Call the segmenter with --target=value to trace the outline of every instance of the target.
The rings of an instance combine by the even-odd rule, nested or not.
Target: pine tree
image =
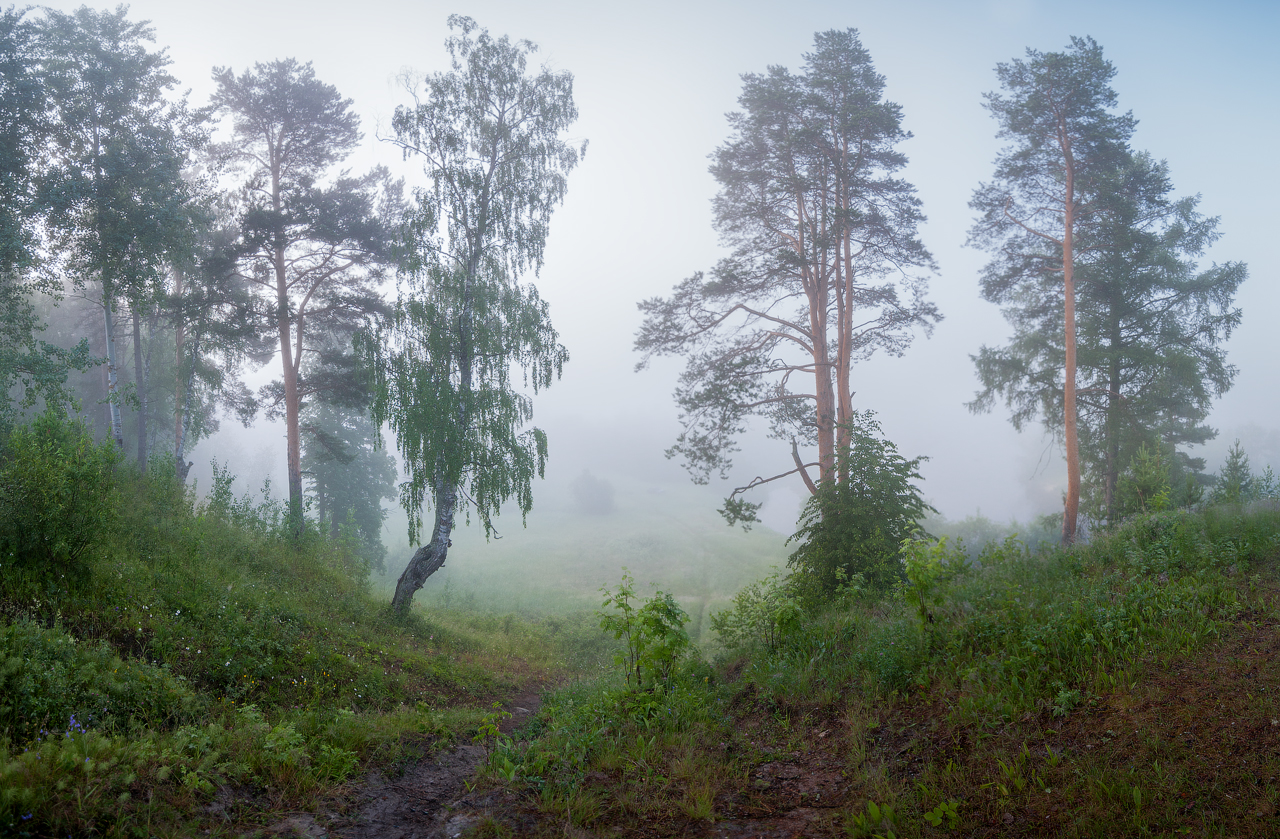
[[[680,355],[687,361],[675,394],[684,429],[667,455],[681,457],[697,483],[706,483],[714,472],[727,478],[738,438],[753,415],[768,419],[773,437],[789,442],[794,468],[734,489],[722,512],[730,522],[755,522],[758,506],[739,496],[756,486],[797,474],[812,494],[820,481],[839,480],[837,452],[849,444],[855,363],[879,352],[902,355],[917,330],[928,333],[942,315],[925,297],[926,275],[934,262],[916,234],[923,217],[914,188],[896,175],[908,162],[897,146],[911,135],[902,129],[900,106],[882,99],[885,85],[854,30],[818,32],[800,75],[775,66],[766,75],[744,75],[740,112],[730,115],[731,139],[714,153],[711,172],[721,187],[714,203],[716,229],[732,253],[707,276],[700,272],[676,286],[671,296],[641,302],[645,320],[635,342],[643,368],[654,355]],[[816,446],[817,460],[805,463],[798,446]]]

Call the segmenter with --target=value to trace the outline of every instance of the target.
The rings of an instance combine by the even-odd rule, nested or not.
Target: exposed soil
[[[397,777],[389,777],[377,772],[372,773],[353,789],[348,814],[293,814],[268,828],[266,835],[286,837],[341,837],[345,839],[454,839],[473,829],[491,808],[500,806],[501,794],[492,792],[482,795],[469,793],[468,785],[488,755],[482,746],[468,743],[440,751],[412,765]],[[528,687],[503,705],[511,716],[500,723],[500,731],[508,734],[530,721],[541,705],[542,685]]]

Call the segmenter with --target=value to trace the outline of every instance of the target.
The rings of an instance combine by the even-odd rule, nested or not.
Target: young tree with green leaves
[[[1101,220],[1113,173],[1129,159],[1128,143],[1136,123],[1131,114],[1113,113],[1117,97],[1110,83],[1116,72],[1092,38],[1074,38],[1065,52],[1048,53],[1027,49],[1026,58],[996,65],[1003,93],[987,93],[986,107],[1001,126],[997,135],[1008,143],[997,158],[993,181],[980,185],[969,205],[980,214],[970,234],[970,244],[994,252],[982,275],[982,296],[998,304],[1015,304],[1005,312],[1021,335],[1029,321],[1039,327],[1052,314],[1032,308],[1025,312],[1016,306],[1027,292],[1053,280],[1061,295],[1062,371],[1046,368],[1015,371],[1018,376],[1033,377],[1037,386],[1059,381],[1062,388],[1061,427],[1050,427],[1064,442],[1068,473],[1062,532],[1063,543],[1075,541],[1081,489],[1077,393],[1077,268],[1082,234]],[[1038,386],[1036,398],[1020,400],[1017,393],[1004,393],[1014,410],[1015,428],[1038,410],[1052,414],[1036,400],[1046,389]],[[988,410],[999,387],[982,392],[970,406],[974,410]],[[980,371],[1000,361],[985,347],[975,359]],[[1044,340],[1046,333],[1036,332],[1036,340]]]
[[[646,317],[634,345],[643,355],[639,370],[655,355],[681,355],[688,360],[675,394],[684,429],[667,456],[682,456],[696,483],[706,483],[714,471],[727,478],[738,437],[752,415],[767,418],[774,438],[789,441],[794,468],[734,489],[722,511],[730,522],[755,522],[758,506],[738,497],[754,487],[798,473],[812,494],[817,482],[842,480],[837,453],[849,443],[846,430],[853,416],[853,364],[879,351],[901,356],[919,328],[927,334],[942,315],[925,297],[927,273],[934,263],[916,234],[923,217],[913,187],[896,175],[907,163],[897,146],[911,136],[902,129],[900,106],[882,99],[885,84],[853,29],[818,33],[800,75],[776,66],[763,75],[744,74],[739,113],[730,114],[731,139],[714,153],[711,172],[721,187],[714,204],[716,230],[733,252],[707,276],[699,273],[679,284],[670,298],[654,298],[639,304]],[[800,443],[818,448],[816,462],[803,462]]]
[[[304,398],[333,386],[334,382],[303,378],[304,361],[335,330],[351,333],[385,309],[377,286],[390,260],[391,231],[400,205],[400,187],[381,167],[359,177],[335,171],[360,141],[359,118],[335,88],[316,79],[312,66],[288,59],[257,65],[238,76],[229,68],[214,69],[217,90],[212,101],[217,113],[230,117],[232,138],[218,149],[240,174],[241,272],[245,279],[268,299],[279,350],[283,378],[262,392],[270,416],[283,416],[286,426],[289,511],[295,532],[301,533],[303,510],[300,419]]]
[[[449,17],[451,70],[424,78],[420,95],[406,78],[414,104],[397,108],[392,124],[396,142],[408,157],[421,161],[432,186],[418,190],[405,228],[404,289],[390,322],[360,343],[375,378],[374,419],[391,424],[410,480],[402,485],[401,502],[409,516],[411,541],[417,542],[428,497],[435,513],[429,540],[414,553],[397,584],[392,608],[404,614],[427,578],[444,564],[459,505],[475,513],[488,536],[501,505],[513,497],[524,516],[532,507],[531,481],[543,473],[547,452],[546,433],[526,426],[532,415],[532,398],[511,380],[514,367],[523,371],[523,384],[537,392],[559,377],[567,356],[535,287],[519,280],[524,271],[541,269],[551,213],[564,200],[568,176],[586,149],[562,137],[577,117],[571,73],[527,68],[535,45],[491,36],[468,17]]]
[[[39,179],[39,205],[46,215],[51,241],[78,288],[94,282],[100,285],[108,366],[108,392],[112,438],[123,447],[116,345],[116,309],[127,302],[136,316],[162,296],[168,261],[191,248],[190,191],[182,173],[192,150],[202,142],[200,115],[189,112],[183,102],[172,102],[166,97],[177,81],[164,69],[171,63],[165,52],[147,50],[154,34],[148,24],[128,21],[126,6],[111,12],[99,12],[83,7],[70,14],[47,9],[39,26],[41,70],[51,95],[52,111],[49,157]],[[145,412],[140,415],[139,456],[145,460]],[[135,325],[135,346],[141,341]]]
[[[1216,483],[1210,495],[1210,500],[1215,503],[1238,504],[1253,500],[1256,480],[1251,470],[1249,459],[1238,438],[1230,448],[1225,462],[1218,475]]]

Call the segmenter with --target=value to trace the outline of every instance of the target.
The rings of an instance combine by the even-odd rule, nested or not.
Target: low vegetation
[[[551,694],[535,724],[494,751],[488,779],[506,790],[511,813],[526,808],[549,836],[568,823],[602,836],[697,835],[713,826],[750,835],[862,836],[1021,835],[1273,835],[1278,796],[1273,762],[1280,676],[1269,667],[1278,612],[1275,564],[1280,548],[1280,515],[1270,506],[1165,512],[1139,517],[1079,548],[1030,550],[1014,536],[985,546],[975,558],[953,541],[913,541],[904,545],[903,581],[886,598],[865,587],[845,586],[835,600],[806,600],[808,587],[780,574],[746,588],[713,623],[724,645],[712,665],[690,648],[665,678],[600,680]],[[634,621],[646,605],[605,614],[611,626]],[[499,835],[516,821],[514,816],[484,828]]]
[[[295,542],[283,506],[268,493],[236,496],[224,470],[202,501],[159,467],[141,475],[75,423],[50,413],[7,439],[0,462],[0,833],[34,836],[252,835],[297,812],[336,814],[338,833],[370,771],[393,777],[455,744],[482,743],[485,757],[468,798],[476,818],[460,826],[472,836],[588,835],[640,837],[729,832],[808,836],[1273,835],[1279,794],[1272,755],[1280,743],[1280,675],[1275,672],[1280,514],[1270,501],[1141,514],[1069,551],[1006,537],[975,547],[953,537],[906,539],[892,580],[845,572],[833,587],[815,586],[803,563],[742,587],[696,635],[680,598],[638,586],[630,573],[599,591],[595,611],[539,615],[442,604],[394,619],[351,538],[310,532]],[[518,731],[505,722],[504,700],[543,688],[542,708]],[[934,520],[934,530],[989,530],[982,521],[953,526]]]
[[[316,806],[366,768],[401,766],[457,739],[472,737],[492,704],[521,685],[558,680],[572,663],[585,670],[610,656],[608,641],[585,620],[541,621],[451,612],[394,620],[370,589],[355,538],[328,539],[309,531],[298,545],[289,534],[283,505],[269,495],[234,497],[231,476],[221,470],[203,503],[160,467],[143,476],[120,461],[111,442],[95,443],[83,426],[52,413],[8,437],[0,464],[0,833],[37,836],[187,834],[195,825],[231,827],[267,823],[279,812]]]

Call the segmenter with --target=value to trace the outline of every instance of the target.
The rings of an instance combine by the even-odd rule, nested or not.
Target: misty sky
[[[723,256],[710,222],[715,183],[707,172],[707,155],[727,138],[726,112],[735,109],[741,74],[776,64],[798,70],[817,30],[856,27],[915,138],[901,146],[911,161],[904,174],[918,188],[928,219],[921,236],[939,263],[930,292],[946,317],[929,340],[919,338],[903,358],[880,358],[855,368],[855,408],[873,408],[905,456],[926,455],[924,493],[947,517],[958,518],[978,511],[999,520],[1059,510],[1065,470],[1039,429],[1015,434],[1003,408],[975,417],[963,407],[977,387],[970,354],[1009,335],[998,309],[978,297],[978,273],[986,255],[963,246],[973,216],[966,203],[978,181],[989,177],[997,147],[994,122],[981,106],[981,94],[995,87],[994,65],[1022,55],[1025,49],[1061,50],[1073,35],[1093,35],[1116,66],[1120,105],[1140,120],[1133,145],[1169,162],[1177,195],[1202,193],[1201,212],[1222,218],[1211,260],[1244,260],[1251,272],[1237,299],[1245,319],[1228,346],[1240,376],[1209,419],[1224,437],[1207,448],[1210,469],[1216,469],[1232,437],[1242,436],[1255,464],[1280,464],[1280,429],[1273,313],[1280,311],[1277,254],[1280,112],[1279,4],[1272,2],[1044,2],[1036,0],[953,2],[650,2],[644,3],[381,0],[314,2],[148,0],[131,4],[131,18],[152,20],[158,45],[169,48],[173,72],[199,105],[207,101],[215,64],[241,71],[254,62],[290,57],[313,62],[319,78],[336,86],[362,116],[367,143],[350,165],[359,170],[381,161],[412,182],[420,171],[374,137],[406,98],[395,79],[404,68],[428,73],[446,68],[446,16],[467,13],[492,32],[535,41],[545,62],[574,73],[580,114],[574,134],[591,142],[586,158],[570,179],[568,199],[552,220],[546,264],[536,281],[572,358],[563,379],[537,399],[535,421],[550,433],[552,475],[571,476],[588,466],[597,474],[653,483],[687,480],[679,467],[661,456],[679,431],[670,393],[681,364],[674,360],[634,374],[638,299],[667,294],[674,284]],[[205,441],[190,454],[199,467],[214,455],[243,450],[284,474],[283,433],[273,431],[256,443]],[[787,468],[787,449],[761,436],[744,441],[736,482]],[[784,489],[772,506],[784,513],[798,496]],[[65,11],[81,4],[58,1],[49,4]]]

